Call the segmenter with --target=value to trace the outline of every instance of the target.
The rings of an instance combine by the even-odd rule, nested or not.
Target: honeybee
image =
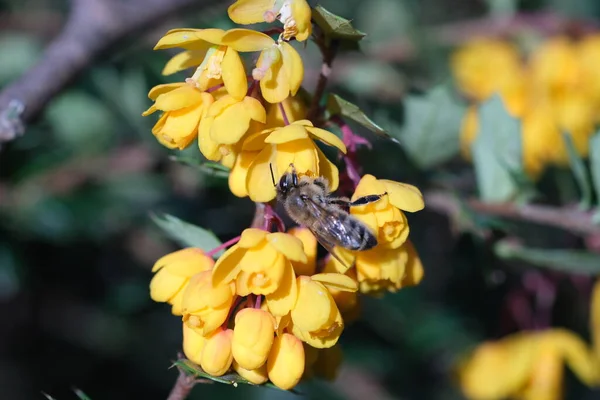
[[[326,249],[343,264],[345,264],[333,251],[335,245],[346,249],[360,251],[367,250],[377,245],[376,235],[362,222],[349,214],[343,207],[364,205],[378,200],[388,193],[369,195],[359,198],[354,201],[341,197],[334,197],[330,194],[327,180],[322,177],[312,178],[308,176],[299,177],[293,165],[290,164],[291,171],[284,174],[276,185],[272,167],[271,172],[273,183],[276,189],[278,202],[282,204],[289,217],[297,223],[308,228],[322,245]]]

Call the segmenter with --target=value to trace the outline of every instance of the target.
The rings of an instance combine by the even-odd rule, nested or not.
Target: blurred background
[[[222,174],[171,160],[171,152],[157,143],[150,130],[156,119],[140,115],[151,103],[146,94],[152,86],[181,78],[160,76],[164,63],[174,53],[151,51],[158,38],[172,27],[232,27],[221,1],[208,8],[198,7],[131,35],[108,51],[54,97],[20,138],[4,145],[0,152],[0,386],[2,400],[42,399],[46,393],[59,400],[75,399],[74,387],[80,389],[93,399],[165,399],[178,373],[169,368],[181,347],[181,324],[167,305],[151,302],[148,291],[152,264],[161,256],[177,248],[150,219],[150,214],[165,212],[212,230],[222,241],[232,238],[251,223],[255,206],[248,200],[233,197]],[[301,389],[310,398],[385,399],[463,399],[452,368],[458,356],[483,340],[498,338],[522,328],[522,319],[541,312],[548,324],[565,327],[588,339],[590,276],[550,271],[530,264],[503,260],[493,252],[489,242],[503,236],[508,222],[473,214],[459,224],[441,207],[427,208],[409,217],[412,237],[427,272],[423,284],[380,299],[364,299],[362,318],[346,330],[340,341],[346,358],[338,379],[332,383],[315,382]],[[368,35],[361,43],[362,53],[344,53],[336,60],[330,88],[353,101],[394,137],[422,118],[410,112],[415,97],[451,81],[449,55],[467,39],[493,29],[489,22],[518,19],[529,32],[545,35],[585,27],[595,27],[600,16],[598,0],[401,0],[343,1],[323,0],[320,5],[349,19]],[[448,145],[416,149],[408,139],[399,147],[356,126],[375,146],[360,155],[365,171],[380,177],[414,183],[426,192],[429,188],[455,186],[467,192],[475,191],[473,168],[458,156],[460,122],[467,104],[452,101],[443,109]],[[0,89],[41,59],[43,49],[58,35],[69,17],[70,2],[58,0],[0,0]],[[191,399],[221,398],[292,399],[298,396],[271,389],[216,385],[197,385]],[[509,225],[541,247],[585,248],[580,237],[560,229]],[[310,42],[305,51],[305,87],[312,91],[320,69],[319,53]],[[567,399],[594,399],[600,396],[567,373]],[[566,204],[574,200],[552,180],[546,189],[548,203]],[[550,284],[552,300],[540,306],[538,287]],[[192,160],[201,159],[197,148],[193,146],[182,154]],[[571,175],[563,175],[563,184],[572,189],[576,183]]]

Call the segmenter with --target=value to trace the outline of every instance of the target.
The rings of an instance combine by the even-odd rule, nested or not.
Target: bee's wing
[[[329,238],[332,238],[339,242],[341,242],[340,236],[346,233],[346,227],[340,223],[340,220],[336,213],[324,208],[317,203],[309,199],[306,206],[313,216],[314,222],[313,226],[308,228],[313,234],[321,245],[339,262],[348,270],[351,266],[346,263],[341,257],[336,254],[335,249],[336,243]]]

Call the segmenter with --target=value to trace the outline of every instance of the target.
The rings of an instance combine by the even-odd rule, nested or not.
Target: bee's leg
[[[386,193],[375,195],[369,195],[361,197],[352,202],[349,202],[348,205],[350,207],[355,206],[359,206],[368,204],[374,202],[378,200],[385,195],[387,195],[387,191]]]
[[[338,198],[329,198],[327,199],[327,203],[332,204],[344,206],[349,206],[351,202],[350,201],[348,198],[344,197],[340,197]]]

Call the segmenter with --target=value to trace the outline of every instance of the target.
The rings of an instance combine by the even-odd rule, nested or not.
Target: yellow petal
[[[155,50],[175,47],[179,47],[191,50],[200,50],[207,49],[212,44],[219,44],[220,40],[225,32],[220,29],[174,29],[169,31],[166,35],[161,38],[154,48]]]
[[[414,212],[424,209],[424,204],[423,197],[419,189],[412,185],[407,184],[384,179],[378,180],[384,185],[389,197],[389,201],[396,207],[402,210],[410,212]]]
[[[257,273],[261,273],[272,268],[276,263],[278,257],[282,257],[275,249],[266,242],[261,242],[259,245],[248,249],[242,260],[240,262],[241,270],[251,273],[255,272]]]
[[[236,159],[235,164],[231,170],[228,178],[228,182],[230,190],[236,197],[244,197],[248,196],[246,185],[246,180],[249,168],[252,163],[258,154],[258,152],[254,152],[242,151]]]
[[[176,293],[182,289],[184,285],[188,282],[188,278],[182,276],[178,276],[170,273],[165,269],[161,269],[155,274],[150,283],[150,295],[153,300],[157,302],[166,302],[173,297]]]
[[[238,0],[228,8],[228,15],[232,21],[238,24],[245,25],[263,22],[265,21],[264,17],[264,13],[272,8],[276,0]]]
[[[287,77],[291,94],[295,95],[301,86],[304,75],[304,71],[302,59],[296,50],[287,42],[281,42],[280,46],[284,67]]]
[[[238,241],[238,246],[247,249],[258,246],[265,238],[267,236],[267,232],[261,229],[252,228],[248,228],[243,231],[239,243]]]
[[[336,290],[354,292],[358,290],[358,285],[356,281],[349,276],[337,273],[319,273],[321,274],[316,274],[311,277],[312,280],[322,283],[327,288]]]
[[[232,342],[233,332],[230,328],[226,330],[219,328],[206,338],[206,341],[202,353],[200,365],[204,371],[213,376],[220,376],[229,370],[233,360],[232,351]]]
[[[285,390],[293,388],[300,380],[304,371],[305,365],[305,360],[304,349],[302,343],[298,338],[291,334],[286,333],[275,339],[268,357],[267,366],[269,379],[279,388]]]
[[[592,386],[598,383],[600,376],[599,361],[595,359],[594,355],[583,340],[570,331],[563,329],[554,329],[544,334],[544,340],[548,340],[561,352],[565,362],[580,380],[588,386]]]
[[[234,144],[238,142],[247,131],[250,125],[250,118],[249,111],[246,107],[245,102],[238,102],[225,109],[215,117],[211,130],[211,138],[216,142],[222,144]],[[257,98],[252,100],[258,102]]]
[[[142,113],[142,116],[147,116],[152,114],[158,110],[155,106],[154,104],[147,109],[147,110]]]
[[[305,127],[298,125],[289,125],[284,127],[276,129],[264,139],[265,143],[280,144],[289,142],[300,139],[305,139],[309,137]]]
[[[411,242],[407,240],[403,246],[406,252],[408,257],[406,265],[406,269],[405,274],[402,280],[402,286],[412,286],[416,285],[421,282],[424,276],[424,268],[419,256],[414,246]]]
[[[351,199],[353,201],[361,197],[374,194],[381,194],[385,193],[386,189],[385,185],[378,180],[372,174],[365,174],[361,179],[355,190],[355,191]],[[389,196],[384,196],[374,203],[361,206],[356,206],[351,208],[351,213],[359,213],[374,209],[379,210],[385,209],[389,203]]]
[[[162,94],[167,93],[173,90],[183,86],[187,86],[187,84],[183,82],[179,82],[175,83],[162,84],[155,86],[149,91],[148,96],[151,100],[156,100],[157,97]]]
[[[292,320],[295,326],[304,331],[316,331],[320,329],[331,320],[332,307],[336,307],[332,297],[329,292],[321,283],[314,281],[309,277],[303,276],[297,277],[298,293],[298,297],[295,305],[291,313]]]
[[[600,363],[600,280],[597,280],[594,285],[592,294],[591,298],[590,321],[590,328],[592,335],[593,351],[595,352],[596,358]]]
[[[211,138],[210,133],[214,120],[214,118],[205,116],[200,120],[198,128],[198,144],[200,152],[209,160],[214,161],[218,161],[223,157],[219,150],[219,144],[217,143]]]
[[[286,233],[279,232],[275,233],[271,233],[266,236],[267,241],[279,252],[286,256],[289,260],[303,262],[307,261],[306,255],[304,251],[302,242],[298,238]]]
[[[306,129],[314,136],[327,145],[332,146],[337,148],[345,154],[347,150],[346,147],[341,139],[332,133],[323,129],[318,128],[314,127],[307,127]]]
[[[191,328],[185,323],[183,323],[183,350],[186,357],[194,363],[199,364],[200,362],[202,351],[204,347],[206,340],[204,337]]]
[[[307,275],[309,276],[314,274],[316,268],[317,244],[317,239],[308,228],[295,227],[288,230],[288,233],[300,239],[303,245],[303,249],[307,257],[307,262],[292,262],[296,275]]]
[[[249,370],[242,367],[234,360],[232,366],[235,371],[243,378],[247,380],[256,385],[264,384],[268,379],[267,370],[267,363],[263,364],[260,368]]]
[[[272,183],[271,178],[269,165],[275,163],[275,156],[274,145],[268,144],[257,156],[248,170],[246,185],[250,199],[256,202],[268,202],[274,199],[276,195],[276,191]]]
[[[256,132],[250,134],[245,138],[242,146],[242,150],[245,151],[257,152],[262,150],[265,146],[265,138],[272,132],[272,128]]]
[[[167,140],[171,140],[181,149],[185,148],[195,137],[203,110],[202,107],[191,106],[180,110],[170,112],[169,116],[166,120],[164,125],[162,128],[160,133],[163,138]]]
[[[178,88],[167,93],[162,94],[157,97],[155,103],[156,108],[163,111],[170,111],[182,109],[200,103],[203,99],[201,91],[188,85],[186,85]]]
[[[274,319],[268,312],[258,309],[246,308],[239,311],[235,317],[235,327],[233,333],[233,345],[232,347],[233,355],[238,364],[247,369],[255,369],[260,367],[265,363],[274,340]]]
[[[242,52],[248,52],[259,51],[272,46],[275,42],[271,37],[263,33],[257,31],[246,29],[231,29],[233,30],[228,30],[221,40],[223,44],[231,47],[237,51]]]
[[[296,277],[293,268],[289,262],[287,262],[285,268],[284,274],[279,286],[276,291],[270,294],[266,295],[266,300],[269,311],[275,316],[286,316],[294,306],[297,298],[297,290]]]
[[[206,51],[200,50],[190,50],[188,51],[184,51],[172,57],[166,64],[162,71],[162,75],[167,76],[192,67],[195,67],[201,64],[206,54]]]
[[[287,171],[292,162],[299,174],[308,173],[318,175],[318,170],[319,164],[317,148],[311,139],[301,139],[290,142],[277,145],[276,156],[276,171]]]
[[[238,53],[233,48],[227,48],[225,55],[221,64],[221,74],[225,87],[230,95],[238,100],[242,100],[246,95],[248,88],[244,65]]]
[[[214,286],[220,285],[226,283],[228,283],[234,279],[241,270],[239,264],[246,251],[245,249],[239,248],[236,244],[226,251],[221,256],[217,261],[212,271],[212,281]]]
[[[328,159],[318,146],[315,146],[317,152],[318,158],[318,163],[319,175],[326,178],[329,184],[329,190],[333,192],[338,189],[339,183],[339,171],[336,165]]]
[[[232,95],[225,95],[214,102],[209,108],[207,114],[208,117],[215,117],[221,114],[228,108],[235,104],[239,103],[239,100],[235,99]]]
[[[292,14],[297,26],[298,32],[296,36],[296,40],[300,41],[304,41],[311,35],[312,31],[311,10],[310,6],[307,1],[303,0],[296,0],[292,2]]]
[[[289,96],[290,90],[290,86],[283,65],[283,60],[281,56],[278,59],[274,61],[266,72],[264,77],[260,81],[260,86],[263,97],[268,103],[278,103],[283,101]],[[262,52],[256,66],[260,65],[264,52]]]

